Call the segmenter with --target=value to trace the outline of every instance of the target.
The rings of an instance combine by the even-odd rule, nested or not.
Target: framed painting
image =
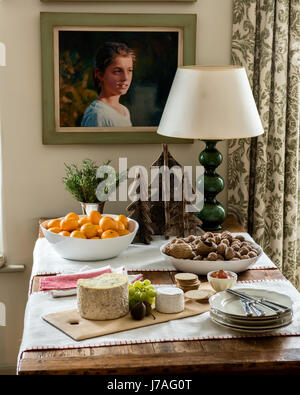
[[[196,14],[112,14],[66,13],[41,13],[42,86],[43,106],[43,144],[85,144],[184,143],[191,143],[191,140],[173,139],[158,135],[156,131],[178,66],[195,64]]]
[[[61,3],[66,2],[79,2],[83,3],[92,2],[124,2],[129,0],[41,0],[41,2]],[[162,1],[169,2],[195,2],[198,0],[164,0]],[[131,0],[129,1],[140,2],[142,1],[147,2],[161,2],[161,0]]]

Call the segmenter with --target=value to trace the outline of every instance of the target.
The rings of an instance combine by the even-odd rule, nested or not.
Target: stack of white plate
[[[243,288],[233,288],[236,290],[257,298],[264,298],[287,307],[287,309],[277,312],[271,310],[259,304],[254,305],[265,313],[263,316],[258,316],[254,314],[251,316],[247,316],[242,303],[239,297],[231,294],[226,291],[220,292],[209,298],[210,308],[210,316],[213,322],[224,327],[239,331],[248,332],[262,332],[271,331],[277,328],[283,327],[291,323],[293,318],[292,301],[288,296],[280,293],[263,289]]]

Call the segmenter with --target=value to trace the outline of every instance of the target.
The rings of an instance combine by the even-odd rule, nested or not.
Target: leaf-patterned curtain
[[[297,269],[300,270],[300,208],[299,177],[300,161],[299,126],[300,41],[300,0],[233,0],[232,64],[245,66],[264,129],[264,134],[252,139],[233,140],[229,142],[228,205],[228,212],[237,216],[251,235],[282,272],[294,285],[298,286]]]

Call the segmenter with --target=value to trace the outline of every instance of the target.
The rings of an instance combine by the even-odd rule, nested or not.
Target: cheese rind
[[[79,279],[77,282],[77,305],[80,315],[84,318],[92,320],[107,320],[119,318],[127,314],[129,310],[128,279],[123,275],[115,273],[106,273],[97,277],[88,279]]]
[[[180,312],[184,310],[184,295],[183,291],[179,288],[175,287],[159,287],[156,293],[155,303],[155,307],[158,312],[165,313],[176,313]]]

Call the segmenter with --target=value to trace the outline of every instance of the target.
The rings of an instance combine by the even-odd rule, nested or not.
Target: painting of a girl
[[[132,126],[130,115],[128,108],[120,103],[120,97],[128,92],[133,78],[133,71],[136,58],[134,52],[125,43],[111,42],[105,42],[97,51],[95,59],[95,66],[93,70],[93,77],[98,96],[87,108],[81,122],[81,127],[128,127]]]

